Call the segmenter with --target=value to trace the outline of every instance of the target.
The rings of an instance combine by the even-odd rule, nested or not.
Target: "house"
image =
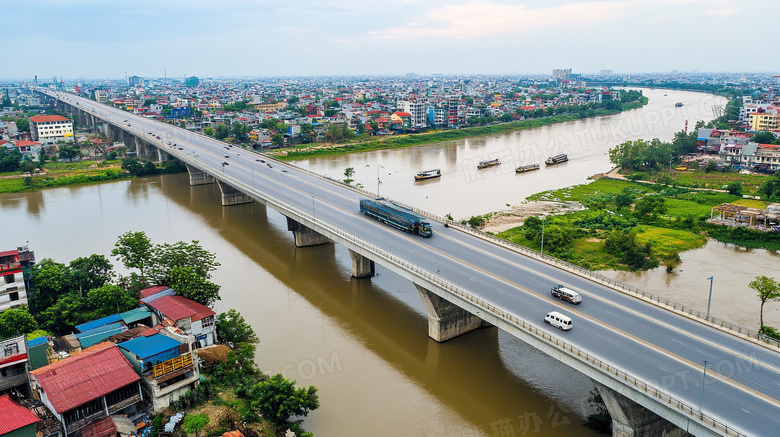
[[[60,115],[38,115],[30,118],[30,132],[33,141],[38,141],[43,144],[51,144],[61,140],[64,141],[73,141],[73,125],[71,121]]]
[[[0,340],[0,394],[14,393],[19,392],[28,398],[31,394],[27,371],[27,364],[28,360],[27,347],[25,338],[22,334],[21,336]]]
[[[200,376],[198,367],[192,363],[198,361],[194,357],[188,343],[160,333],[155,329],[149,329],[135,338],[117,345],[142,379],[145,390],[147,402],[151,401],[153,411],[157,412],[169,406],[187,392],[197,386]]]
[[[411,119],[412,117],[410,113],[404,112],[394,112],[391,116],[391,123],[400,123],[403,129],[407,129],[411,127]]]
[[[142,409],[141,404],[143,397],[141,389],[140,377],[118,347],[112,343],[105,342],[83,350],[79,354],[30,372],[32,381],[42,402],[54,415],[65,431],[65,436],[72,435],[96,420],[118,413],[133,413]]]
[[[178,295],[171,295],[176,292],[165,286],[164,289],[151,294],[145,290],[141,290],[141,301],[151,308],[154,314],[153,321],[154,325],[160,324],[180,329],[185,336],[193,336],[196,342],[193,347],[204,347],[216,343],[216,332],[214,324],[215,312],[203,305]]]
[[[27,246],[21,246],[14,250],[0,252],[0,312],[6,309],[14,308],[27,305],[27,290],[29,289],[30,271],[31,267],[35,264],[34,252],[29,251]]]
[[[28,157],[33,160],[37,161],[42,149],[40,143],[34,141],[22,140],[18,140],[15,144],[18,149],[22,154],[24,156]]]
[[[36,437],[36,424],[41,421],[34,413],[14,402],[9,395],[2,395],[0,398],[0,437]]]

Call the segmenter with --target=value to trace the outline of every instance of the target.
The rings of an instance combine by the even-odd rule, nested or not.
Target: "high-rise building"
[[[410,101],[404,100],[400,100],[397,105],[398,109],[411,115],[410,125],[414,128],[423,127],[427,126],[426,112],[426,104],[420,100],[414,100]]]
[[[553,69],[552,74],[553,79],[566,80],[570,80],[571,73],[572,69],[568,68],[569,69]]]
[[[199,81],[198,77],[192,76],[185,79],[185,85],[189,87],[196,87],[199,85]]]
[[[614,75],[614,74],[613,70],[601,70],[600,73],[600,75],[605,76],[610,76]]]
[[[13,250],[0,252],[0,312],[7,309],[28,305],[28,301],[27,290],[29,289],[30,269],[35,263],[34,253],[28,250],[27,246],[23,246]]]
[[[128,85],[132,87],[132,86],[136,86],[140,84],[141,84],[141,78],[137,76],[130,76],[128,79]]]

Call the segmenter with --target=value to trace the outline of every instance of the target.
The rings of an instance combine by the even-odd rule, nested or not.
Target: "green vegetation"
[[[588,109],[583,112],[555,115],[542,118],[509,122],[487,126],[472,127],[450,130],[438,130],[425,133],[385,137],[381,139],[373,139],[362,142],[348,144],[343,146],[301,150],[301,148],[290,150],[275,157],[281,160],[294,160],[313,156],[334,155],[375,150],[401,148],[424,144],[456,140],[469,137],[485,135],[499,134],[512,131],[530,129],[584,118],[614,114],[619,112],[638,108],[648,103],[647,97],[640,97],[639,100],[620,104],[622,109]]]
[[[739,227],[735,228],[705,223],[710,218],[712,207],[731,202],[762,208],[766,203],[723,192],[690,190],[686,188],[608,179],[600,179],[588,184],[539,193],[529,197],[528,200],[562,201],[578,201],[588,208],[584,211],[548,216],[544,221],[532,216],[521,226],[499,233],[498,236],[535,250],[542,251],[542,227],[544,227],[544,252],[581,266],[598,270],[607,269],[644,270],[663,265],[671,272],[680,264],[679,252],[700,247],[706,243],[707,237],[744,246],[780,250],[780,235]]]

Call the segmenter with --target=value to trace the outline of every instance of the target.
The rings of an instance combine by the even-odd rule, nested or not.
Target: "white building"
[[[28,302],[27,295],[27,288],[24,274],[24,270],[35,264],[34,253],[29,251],[26,246],[13,250],[0,252],[0,311],[23,306],[27,306]]]
[[[419,127],[423,127],[427,126],[427,106],[424,102],[418,101],[408,101],[402,100],[398,101],[397,108],[399,111],[409,113],[411,116],[410,124],[412,128]]]
[[[71,121],[59,115],[38,115],[30,118],[30,130],[33,141],[36,141],[42,144],[52,144],[58,141],[73,141],[73,127]]]

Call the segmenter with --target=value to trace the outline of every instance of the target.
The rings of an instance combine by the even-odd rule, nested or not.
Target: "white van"
[[[552,296],[569,302],[575,304],[580,304],[582,301],[582,295],[578,292],[562,285],[557,285],[551,289],[551,294]]]
[[[560,313],[555,311],[553,311],[546,314],[544,318],[544,322],[549,324],[562,330],[569,330],[573,327],[571,318]]]

